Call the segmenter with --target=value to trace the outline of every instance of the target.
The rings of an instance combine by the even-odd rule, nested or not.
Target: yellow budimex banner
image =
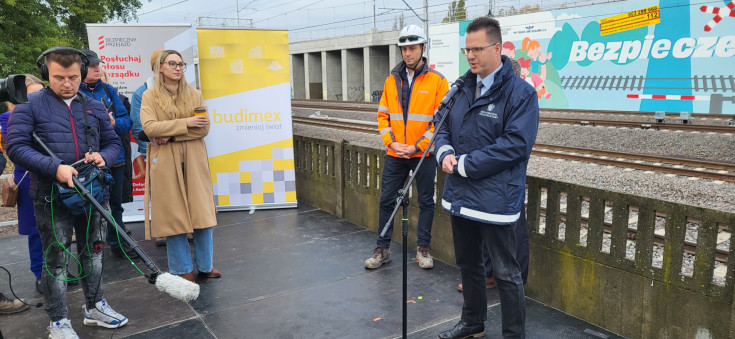
[[[209,134],[206,139],[215,198],[219,209],[236,209],[296,207],[296,195],[290,98],[291,94],[289,70],[288,31],[227,29],[197,29],[201,87],[211,125]]]

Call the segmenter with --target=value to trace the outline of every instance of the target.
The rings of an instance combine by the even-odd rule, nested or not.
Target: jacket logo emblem
[[[429,94],[429,92],[424,90],[419,90],[418,93],[423,94]]]
[[[492,112],[494,110],[495,106],[493,103],[491,103],[487,106],[486,110],[481,110],[479,114],[481,116],[489,118],[496,119],[498,118],[498,115],[496,113]]]

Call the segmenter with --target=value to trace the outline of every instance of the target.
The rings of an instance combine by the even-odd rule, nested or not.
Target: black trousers
[[[451,216],[456,261],[461,270],[464,303],[461,318],[465,323],[474,324],[483,323],[487,318],[487,302],[485,280],[485,270],[482,252],[483,242],[486,246],[493,264],[495,280],[499,291],[501,304],[503,338],[525,338],[525,298],[520,266],[516,259],[516,248],[517,244],[515,234],[516,224],[508,225],[497,225],[478,222],[460,217]]]

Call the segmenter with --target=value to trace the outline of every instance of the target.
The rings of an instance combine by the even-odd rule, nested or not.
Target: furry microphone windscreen
[[[164,292],[176,299],[187,302],[195,299],[199,296],[200,289],[199,285],[180,277],[166,272],[156,277],[155,285],[159,291]]]

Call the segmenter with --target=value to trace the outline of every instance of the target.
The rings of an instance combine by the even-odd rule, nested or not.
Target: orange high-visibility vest
[[[414,76],[408,108],[407,120],[405,120],[401,103],[402,87],[402,81],[399,72],[405,72],[405,63],[401,62],[392,70],[391,75],[386,78],[377,115],[379,133],[387,148],[392,142],[397,142],[415,146],[420,150],[411,157],[421,157],[434,134],[433,117],[448,89],[448,84],[443,75],[426,65],[418,76]],[[398,156],[393,150],[388,148],[387,153],[392,156]]]

